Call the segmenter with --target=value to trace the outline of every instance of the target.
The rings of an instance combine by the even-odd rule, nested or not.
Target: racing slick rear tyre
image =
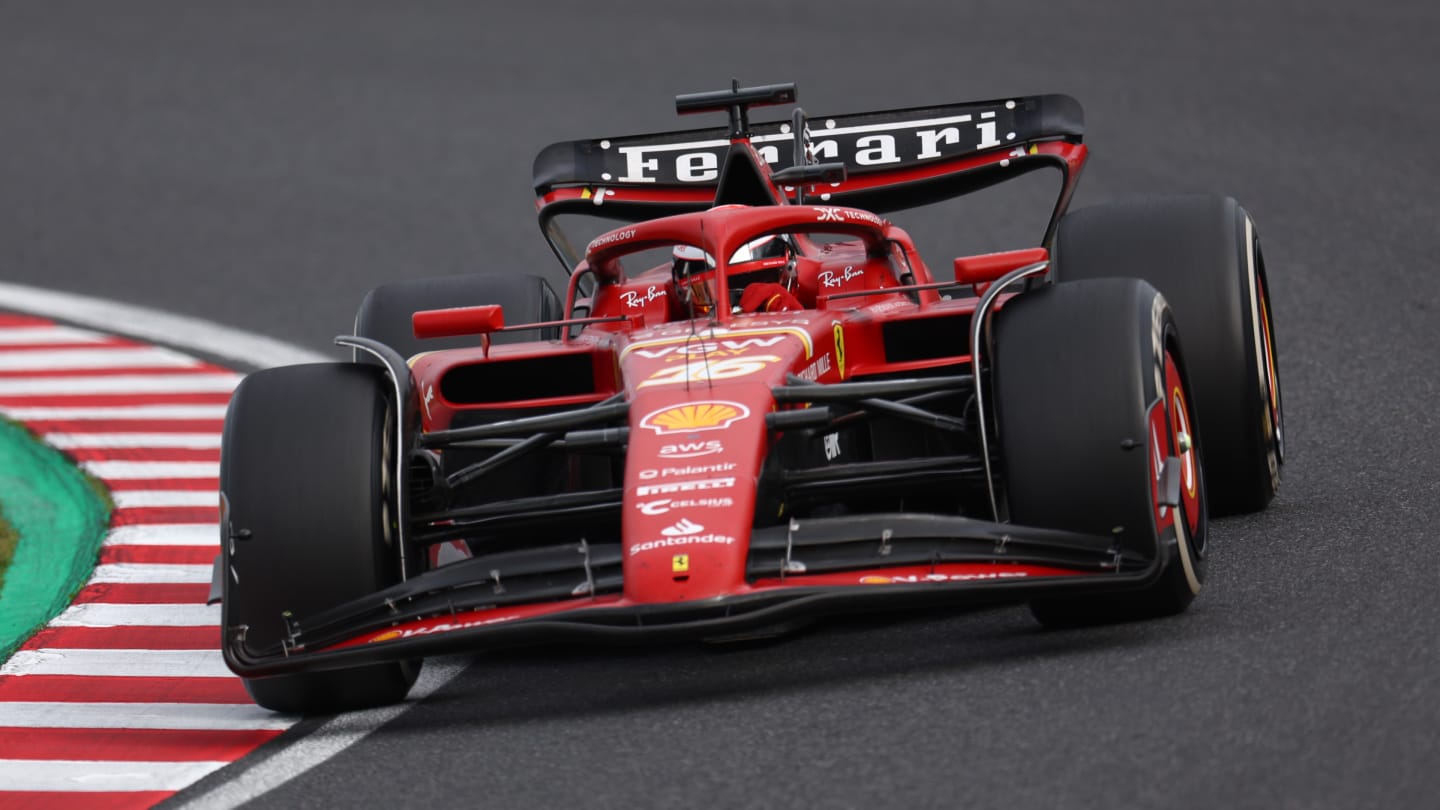
[[[228,410],[222,442],[220,478],[224,585],[222,619],[227,646],[243,626],[243,648],[276,655],[287,638],[287,618],[304,627],[308,616],[399,582],[398,554],[393,545],[391,474],[394,410],[386,395],[389,386],[381,369],[368,365],[335,363],[272,368],[248,375],[236,390]],[[405,661],[241,680],[256,703],[271,710],[304,714],[333,712],[393,703],[404,698],[418,675],[421,661]]]
[[[1283,409],[1272,318],[1262,253],[1253,220],[1234,199],[1209,194],[1142,198],[1089,207],[1067,214],[1060,223],[1053,251],[1056,279],[1066,281],[1117,276],[1144,279],[1166,296],[1185,343],[1195,409],[1206,436],[1206,468],[1212,509],[1217,516],[1263,510],[1278,491],[1284,457]]]
[[[1155,617],[1184,611],[1201,589],[1208,520],[1200,460],[1201,444],[1194,431],[1176,324],[1164,299],[1148,282],[1116,278],[1060,284],[1012,299],[996,316],[994,374],[997,422],[1010,518],[1015,523],[1115,537],[1125,551],[1160,561],[1159,576],[1136,590],[1034,600],[1031,611],[1046,626],[1077,625]],[[1179,508],[1164,505],[1161,480],[1167,462],[1180,472]]]
[[[539,276],[515,274],[471,274],[467,275],[404,280],[370,289],[362,301],[355,321],[355,335],[377,340],[395,349],[404,359],[425,351],[479,345],[477,336],[423,339],[414,337],[411,317],[415,311],[496,304],[502,306],[506,324],[511,326],[557,320],[563,316],[559,299],[546,281]],[[497,344],[559,337],[556,329],[493,334],[492,341]],[[365,353],[357,353],[357,359],[373,362]]]

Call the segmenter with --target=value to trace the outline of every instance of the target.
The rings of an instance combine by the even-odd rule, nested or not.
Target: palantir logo
[[[668,528],[664,528],[660,533],[668,537],[675,537],[694,534],[698,533],[704,530],[704,526],[692,522],[687,519],[682,519]]]

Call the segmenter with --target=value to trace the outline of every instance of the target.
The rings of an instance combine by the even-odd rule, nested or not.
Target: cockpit
[[[592,239],[576,272],[576,284],[583,282],[594,289],[594,317],[642,317],[648,323],[695,319],[728,320],[732,315],[824,308],[826,299],[892,295],[887,289],[911,283],[913,247],[904,233],[873,213],[845,207],[732,205],[642,222],[608,232]]]
[[[795,296],[797,250],[791,237],[769,234],[741,245],[726,261],[728,309],[733,313],[799,310],[803,307]],[[716,277],[716,263],[713,257],[698,246],[678,243],[672,249],[671,273],[677,317],[689,318],[709,316],[719,304]]]

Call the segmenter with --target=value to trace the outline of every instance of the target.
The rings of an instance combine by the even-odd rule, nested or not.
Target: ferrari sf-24
[[[752,107],[794,104],[795,85],[731,88],[676,97],[679,114],[725,114],[724,127],[555,143],[533,162],[540,230],[570,274],[562,296],[540,275],[486,273],[388,283],[366,294],[349,337],[352,361],[270,368],[245,377],[227,410],[221,458],[221,542],[212,596],[222,602],[222,654],[260,705],[282,712],[327,712],[394,702],[406,696],[426,655],[540,644],[614,644],[688,639],[721,642],[777,636],[824,616],[907,608],[1026,602],[1041,623],[1058,626],[1162,616],[1184,611],[1202,588],[1210,517],[1264,509],[1279,487],[1284,423],[1265,268],[1253,219],[1230,197],[1203,195],[1148,197],[1067,210],[1087,155],[1080,104],[1059,94],[876,112],[751,123]],[[1059,192],[1038,243],[930,264],[892,213],[962,196],[1041,169],[1059,172]],[[611,229],[581,241],[571,223],[599,218]]]

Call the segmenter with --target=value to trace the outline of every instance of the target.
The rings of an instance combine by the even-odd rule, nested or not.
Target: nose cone
[[[764,415],[771,405],[768,385],[729,387],[712,398],[684,401],[660,392],[640,393],[632,405],[632,424],[625,479],[625,503],[622,525],[625,549],[624,574],[626,596],[638,602],[690,601],[729,594],[743,587],[750,532],[754,522],[756,486],[766,440]]]
[[[783,384],[786,374],[809,361],[814,340],[807,330],[796,326],[768,325],[737,329],[711,328],[701,335],[677,324],[658,329],[624,349],[620,362],[631,401],[622,526],[626,596],[638,602],[691,601],[743,591],[750,536],[755,520],[757,479],[769,448],[765,417],[774,407],[772,387]]]

